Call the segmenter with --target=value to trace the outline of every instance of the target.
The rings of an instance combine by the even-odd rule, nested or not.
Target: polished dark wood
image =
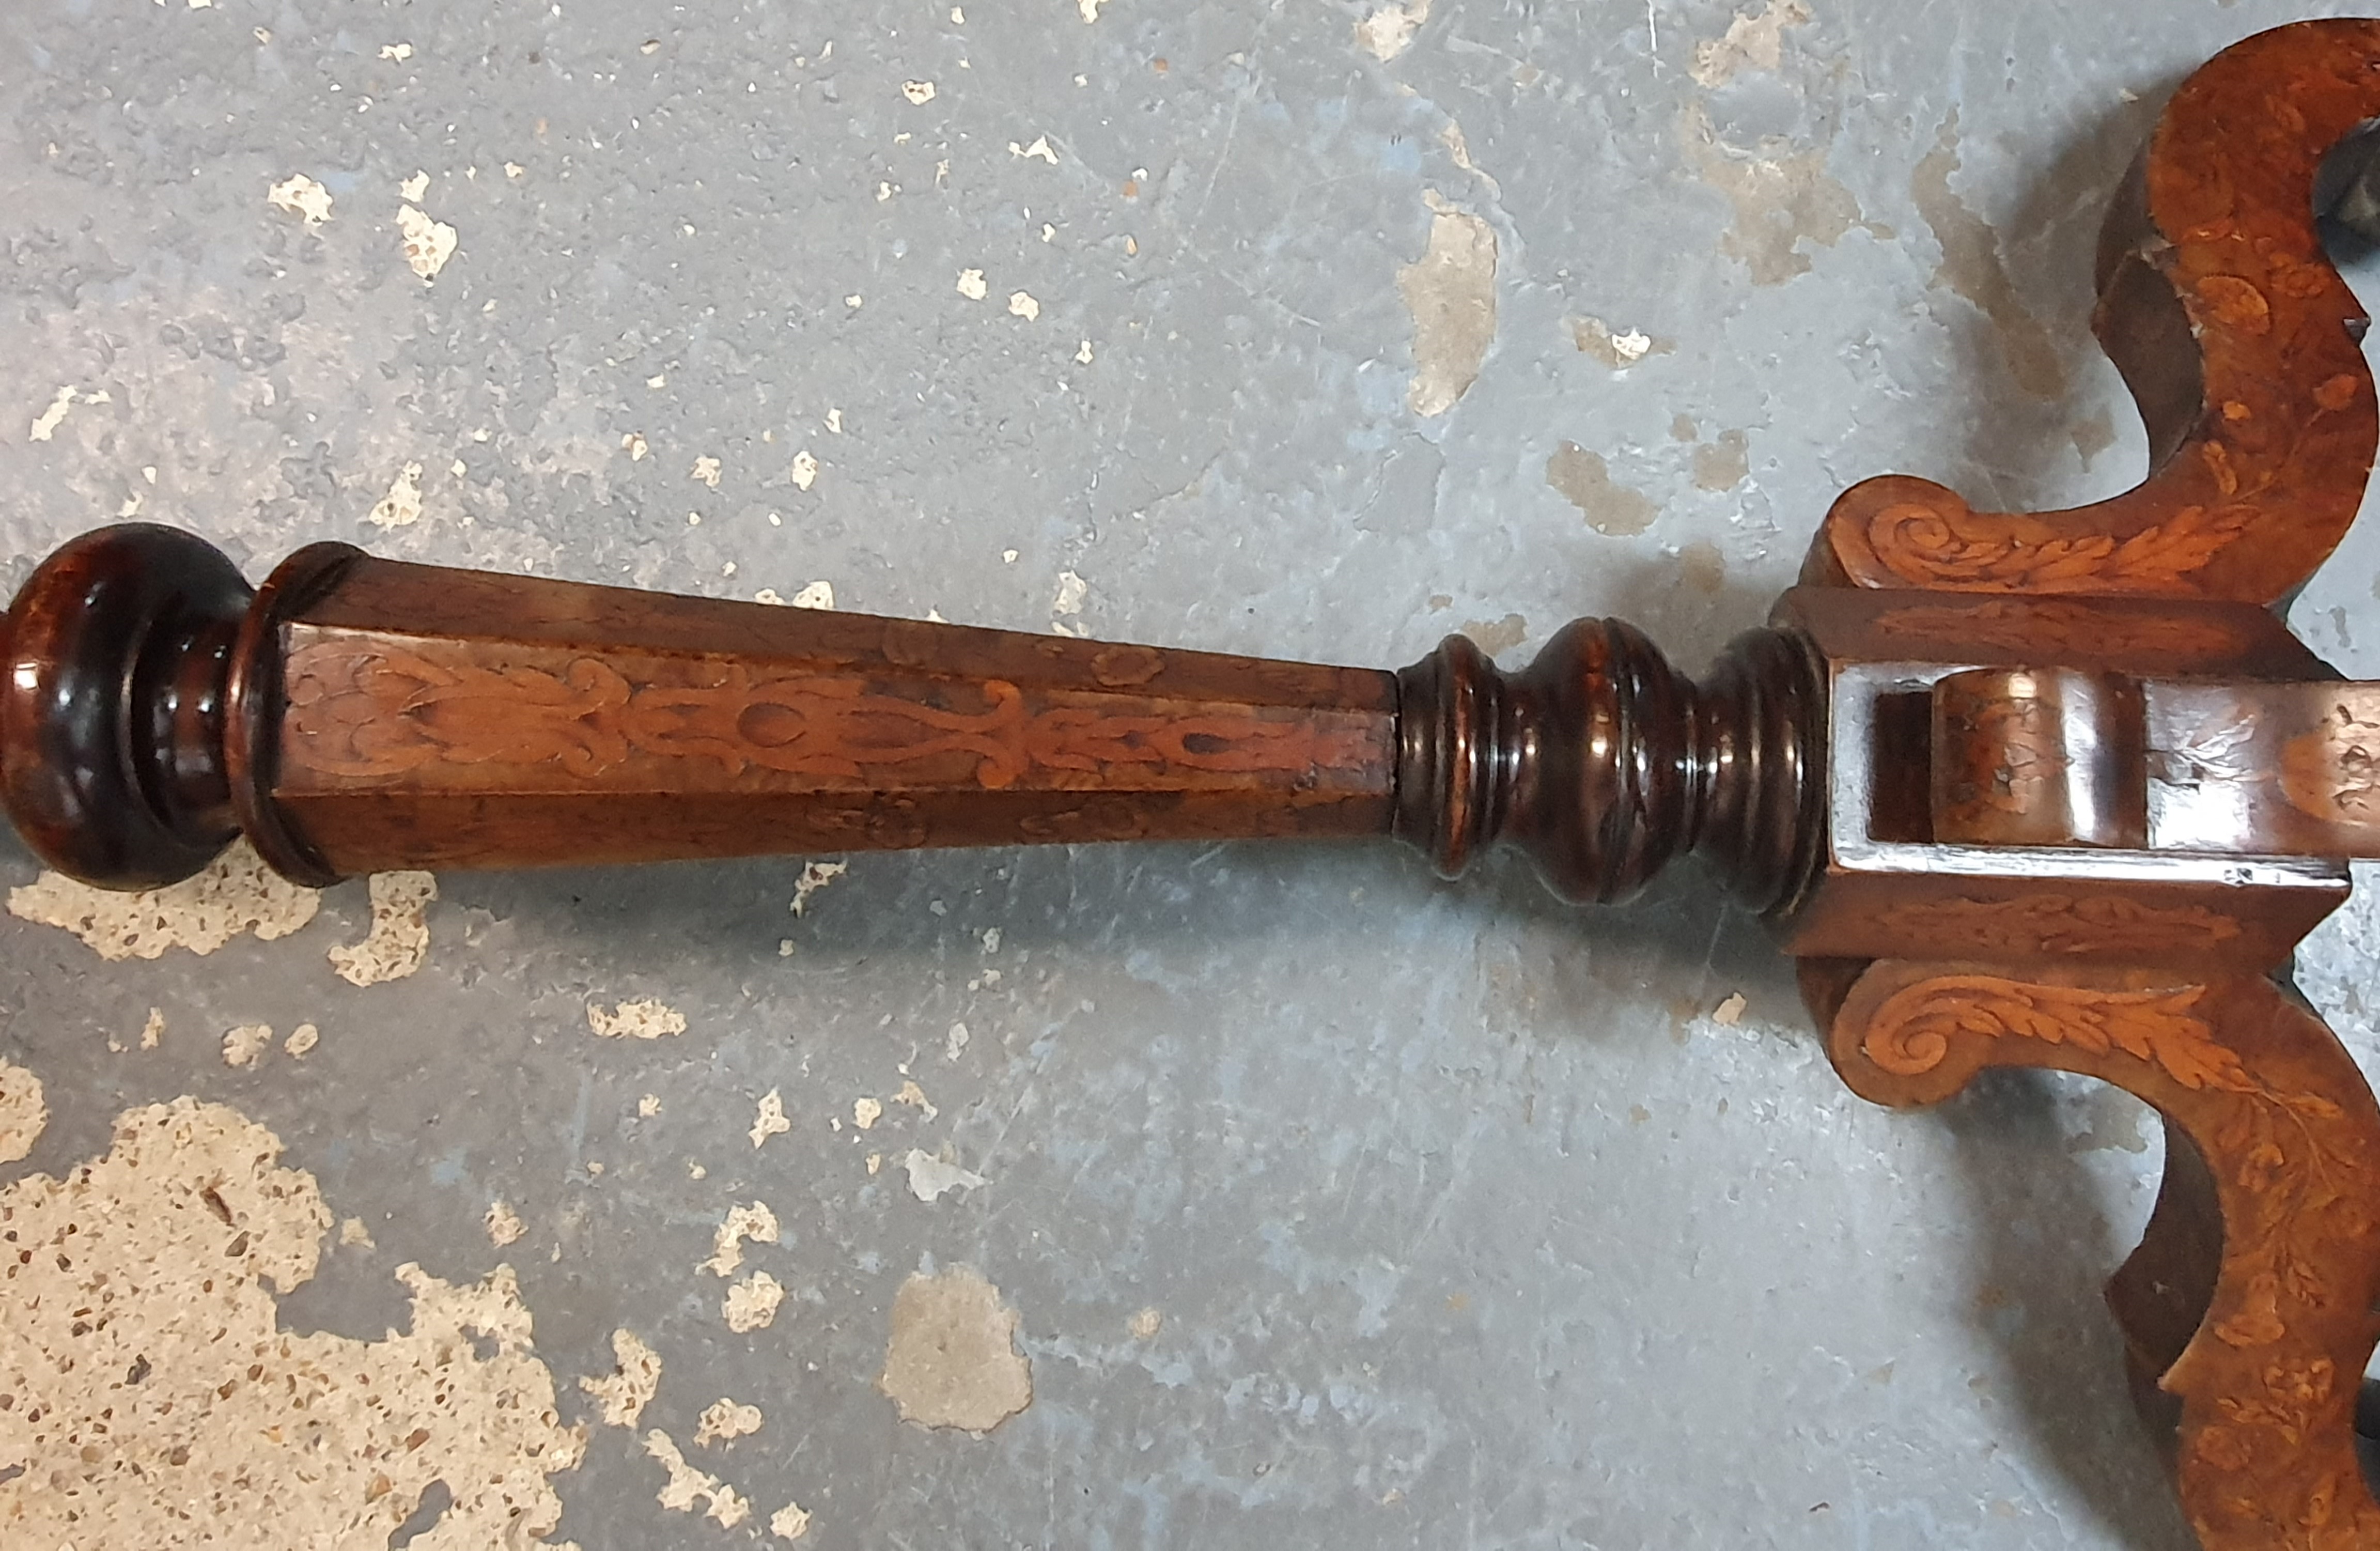
[[[87,535],[41,565],[0,624],[0,798],[49,866],[105,887],[147,888],[190,874],[240,831],[281,871],[310,884],[394,867],[518,866],[894,847],[1170,839],[1396,836],[1454,876],[1495,845],[1517,847],[1565,900],[1621,902],[1678,855],[1700,855],[1796,956],[1833,1064],[1855,1092],[1893,1107],[1938,1103],[1988,1066],[2062,1068],[2119,1085],[2159,1109],[2168,1131],[2165,1184],[2143,1244],[2108,1289],[2145,1415],[2168,1447],[2182,1504],[2209,1551],[2380,1547],[2380,1504],[2357,1464],[2352,1419],[2380,1314],[2380,1106],[2329,1029],[2275,984],[2300,940],[2349,894],[2348,857],[2380,854],[2380,685],[2341,683],[2272,612],[2327,557],[2362,501],[2380,434],[2359,308],[2325,258],[2314,214],[2330,148],[2380,113],[2380,22],[2336,19],[2274,30],[2227,50],[2180,88],[2112,206],[2099,256],[2096,330],[2142,406],[2154,467],[2133,491],[2066,512],[1981,513],[1937,482],[1892,475],[1853,486],[1828,512],[1797,585],[1697,682],[1620,621],[1576,621],[1511,673],[1459,636],[1397,674],[684,598],[395,563],[332,543],[293,555],[253,595],[224,557],[189,535],[138,525]]]

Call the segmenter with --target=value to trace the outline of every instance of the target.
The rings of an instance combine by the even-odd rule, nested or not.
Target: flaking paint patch
[[[722,1304],[722,1315],[730,1329],[739,1334],[768,1327],[772,1325],[785,1296],[785,1290],[767,1272],[757,1272],[730,1287]]]
[[[877,1387],[894,1403],[903,1420],[929,1427],[986,1432],[1032,1403],[1030,1362],[1013,1349],[1018,1312],[1002,1303],[998,1290],[972,1266],[958,1264],[936,1275],[912,1274],[897,1291],[892,1314],[886,1362]]]
[[[356,944],[334,946],[328,951],[327,959],[341,978],[359,988],[407,977],[419,971],[425,961],[431,941],[426,917],[427,906],[438,897],[434,875],[419,870],[374,874],[368,882],[372,918],[367,937]]]
[[[271,185],[267,192],[268,202],[275,208],[302,218],[308,227],[318,227],[330,220],[334,200],[322,184],[300,173]]]
[[[1734,15],[1721,38],[1697,42],[1689,73],[1695,83],[1706,89],[1719,87],[1745,68],[1773,73],[1780,66],[1784,29],[1809,23],[1814,16],[1804,0],[1769,0],[1762,10]]]
[[[1732,489],[1748,478],[1748,435],[1742,430],[1730,430],[1722,432],[1714,442],[1697,447],[1693,456],[1693,476],[1695,485],[1704,491],[1717,492]]]
[[[805,915],[810,897],[847,872],[848,863],[810,861],[806,863],[795,884],[795,895],[789,906],[796,916]]]
[[[965,1191],[985,1186],[989,1181],[985,1177],[948,1160],[939,1158],[913,1147],[903,1157],[902,1163],[906,1172],[910,1191],[919,1202],[933,1203],[945,1194],[953,1191]]]
[[[368,513],[366,520],[383,529],[409,527],[419,521],[424,511],[420,483],[425,466],[417,461],[409,461],[402,466],[382,497]]]
[[[287,881],[270,870],[246,841],[239,841],[197,876],[164,889],[129,894],[103,891],[51,872],[42,872],[33,883],[9,891],[8,912],[21,919],[69,931],[105,960],[155,959],[176,946],[201,955],[212,953],[244,932],[273,941],[309,925],[320,909],[319,892]]]
[[[1413,320],[1415,369],[1406,397],[1412,412],[1426,418],[1448,411],[1476,380],[1495,334],[1497,309],[1495,284],[1498,258],[1496,236],[1483,218],[1447,204],[1431,194],[1433,215],[1422,257],[1397,271],[1398,289]]]
[[[810,1528],[811,1515],[797,1503],[790,1502],[771,1515],[769,1523],[771,1533],[787,1540],[797,1540],[805,1537]]]
[[[396,224],[401,241],[401,249],[410,268],[426,284],[432,283],[457,248],[458,236],[455,226],[436,221],[417,206],[408,203],[401,205]]]
[[[1703,104],[1690,103],[1682,118],[1681,138],[1688,162],[1704,183],[1726,196],[1733,209],[1734,224],[1719,242],[1722,252],[1745,263],[1755,285],[1780,285],[1814,267],[1801,244],[1831,247],[1856,225],[1882,237],[1889,230],[1865,222],[1854,195],[1828,172],[1825,148],[1796,149],[1781,138],[1764,138],[1756,148],[1741,147],[1720,140]]]
[[[1391,61],[1410,47],[1419,30],[1429,16],[1432,0],[1405,0],[1401,4],[1388,4],[1354,23],[1354,41],[1359,48],[1382,63]]]
[[[734,1205],[714,1232],[714,1254],[702,1266],[722,1278],[730,1277],[743,1263],[743,1242],[775,1243],[779,1242],[779,1225],[771,1210],[764,1203],[757,1202]]]
[[[38,1076],[27,1068],[0,1060],[0,1163],[12,1163],[27,1157],[46,1127],[48,1116],[43,1087]]]
[[[483,1220],[483,1226],[492,1244],[498,1248],[505,1248],[519,1241],[527,1232],[526,1225],[517,1213],[508,1203],[499,1200],[491,1204]]]
[[[1468,621],[1458,626],[1458,632],[1469,638],[1488,655],[1495,656],[1518,645],[1527,638],[1528,627],[1524,616],[1513,612],[1494,622]]]
[[[2031,395],[2055,401],[2066,395],[2068,379],[2058,347],[2049,333],[2022,300],[2008,272],[1996,232],[1966,205],[1949,181],[1960,166],[1957,108],[1951,108],[1940,127],[1935,145],[1912,170],[1910,188],[1912,202],[1937,239],[1942,255],[1932,280],[1974,305],[1993,325],[2004,358],[2017,384]]]
[[[29,426],[29,439],[35,442],[50,442],[75,404],[98,405],[113,403],[112,396],[105,389],[80,393],[70,385],[59,387],[49,405]],[[135,511],[140,498],[136,494],[132,499]]]
[[[1546,482],[1578,508],[1590,527],[1609,537],[1628,537],[1643,532],[1658,514],[1658,505],[1637,491],[1612,481],[1604,457],[1565,440],[1547,461]]]
[[[658,1429],[648,1432],[644,1441],[647,1455],[662,1464],[669,1475],[657,1498],[662,1507],[677,1511],[693,1511],[698,1502],[703,1503],[706,1514],[724,1528],[734,1528],[750,1516],[751,1503],[714,1475],[689,1465],[676,1444],[663,1432]]]
[[[770,1136],[789,1132],[792,1127],[783,1109],[781,1090],[773,1087],[759,1101],[756,1119],[748,1133],[753,1146],[758,1150]]]
[[[613,1374],[599,1377],[579,1377],[578,1388],[598,1401],[604,1424],[632,1428],[657,1392],[662,1371],[662,1360],[650,1346],[626,1328],[615,1328],[611,1340],[616,1364]]]
[[[225,1065],[237,1069],[254,1068],[273,1041],[273,1031],[268,1024],[257,1024],[236,1026],[225,1034],[221,1043],[222,1058]]]
[[[453,1505],[411,1544],[426,1551],[541,1543],[562,1512],[547,1477],[578,1464],[585,1436],[558,1423],[551,1372],[533,1353],[531,1317],[507,1268],[477,1284],[453,1286],[407,1263],[395,1274],[411,1294],[409,1330],[375,1341],[281,1329],[275,1301],[313,1277],[330,1217],[310,1174],[279,1166],[281,1141],[229,1109],[187,1097],[120,1114],[109,1153],[61,1180],[35,1174],[0,1192],[0,1227],[47,1252],[7,1266],[8,1320],[0,1323],[0,1387],[14,1401],[0,1416],[0,1469],[21,1472],[0,1484],[0,1517],[12,1545],[101,1546],[249,1545],[382,1545],[436,1482],[446,1484]]]
[[[1666,355],[1674,351],[1674,342],[1652,336],[1634,327],[1616,331],[1603,320],[1590,315],[1568,319],[1573,343],[1578,349],[1616,370],[1622,370],[1653,355]]]
[[[718,1443],[733,1444],[733,1440],[757,1433],[764,1424],[764,1415],[759,1407],[722,1397],[700,1412],[694,1442],[698,1448]]]
[[[599,1004],[589,1004],[587,1012],[589,1028],[599,1037],[649,1039],[683,1035],[688,1026],[683,1014],[656,999],[630,999],[620,1001],[608,1012]]]
[[[302,1059],[319,1046],[321,1036],[318,1025],[307,1022],[297,1026],[284,1042],[284,1050],[292,1057]]]

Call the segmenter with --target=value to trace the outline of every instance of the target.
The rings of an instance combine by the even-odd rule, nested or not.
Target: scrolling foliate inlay
[[[1870,518],[1863,537],[1876,571],[1860,579],[1887,585],[2010,593],[2167,594],[2254,526],[2260,510],[2251,505],[2190,506],[2128,537],[2073,531],[2040,516],[2022,514],[1975,513],[1947,492],[1943,503],[1896,502],[1881,508]]]
[[[1959,1036],[2031,1039],[2101,1056],[2118,1052],[2155,1063],[2186,1088],[2258,1093],[2235,1052],[2217,1042],[2209,1024],[2190,1012],[2205,994],[2204,986],[2135,992],[2022,983],[1985,975],[1947,975],[1919,982],[1894,994],[1871,1016],[1861,1049],[1878,1068],[1900,1077],[1919,1076],[1940,1067]]]
[[[808,780],[862,782],[932,760],[972,759],[982,788],[1066,787],[1072,780],[1141,770],[1154,777],[1274,771],[1301,777],[1355,768],[1379,737],[1362,715],[1266,707],[1187,708],[1166,700],[1092,691],[1030,692],[999,678],[970,686],[846,672],[793,669],[774,673],[732,661],[666,664],[667,682],[635,680],[612,662],[583,656],[554,663],[518,660],[497,666],[375,642],[325,641],[293,651],[287,666],[283,769],[356,781],[388,780],[432,764],[553,769],[591,782],[642,758],[705,762],[734,778],[754,769]]]

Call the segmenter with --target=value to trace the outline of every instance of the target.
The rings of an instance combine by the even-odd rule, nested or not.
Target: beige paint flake
[[[662,1102],[657,1095],[648,1093],[640,1097],[637,1108],[637,1116],[641,1119],[649,1119],[658,1115],[662,1109]]]
[[[947,1193],[982,1187],[989,1182],[987,1179],[953,1162],[934,1157],[920,1149],[911,1148],[901,1160],[908,1177],[908,1187],[917,1201],[931,1204]]]
[[[1094,23],[1099,19],[1099,10],[1106,0],[1077,0],[1077,6],[1082,21],[1087,24]]]
[[[273,940],[296,932],[315,918],[320,903],[318,891],[291,883],[271,871],[245,841],[238,841],[196,877],[161,890],[128,894],[99,890],[45,870],[33,883],[9,891],[8,912],[24,920],[68,930],[106,961],[159,958],[168,948],[180,947],[202,955],[213,952],[245,931],[262,940]]]
[[[400,871],[373,874],[368,882],[372,918],[367,937],[357,944],[334,946],[328,951],[327,959],[341,978],[358,988],[401,979],[415,974],[424,963],[431,941],[426,918],[427,906],[438,897],[434,875],[425,871]]]
[[[932,80],[914,79],[905,81],[902,86],[902,93],[912,105],[922,105],[932,101],[937,93],[936,84]]]
[[[701,1267],[723,1278],[731,1276],[743,1264],[743,1242],[771,1243],[779,1242],[779,1225],[772,1212],[764,1203],[757,1202],[734,1205],[714,1232],[714,1254]]]
[[[632,999],[620,1001],[608,1012],[599,1004],[589,1004],[587,1016],[592,1033],[601,1037],[648,1039],[683,1035],[688,1026],[683,1014],[655,999]]]
[[[884,1106],[880,1100],[862,1097],[851,1100],[851,1123],[865,1132],[884,1117]]]
[[[1713,1023],[1725,1027],[1734,1027],[1740,1024],[1748,1004],[1746,997],[1739,991],[1730,994],[1715,1008],[1711,1015]]]
[[[938,1116],[940,1110],[930,1102],[914,1078],[905,1081],[893,1098],[893,1102],[908,1106],[920,1111],[924,1120],[930,1121]]]
[[[1909,183],[1912,201],[1937,239],[1942,253],[1931,282],[1972,303],[1991,322],[2011,377],[2024,392],[2048,401],[2063,401],[2067,392],[2067,372],[2056,342],[2021,296],[2006,266],[1997,232],[1964,203],[1949,180],[1960,168],[1958,111],[1953,106],[1939,127],[1936,144],[1915,165]]]
[[[967,299],[978,301],[986,298],[989,288],[982,270],[978,268],[967,268],[960,271],[955,283],[956,292]]]
[[[376,1244],[366,1224],[359,1218],[349,1217],[341,1220],[338,1227],[337,1242],[342,1247],[375,1248]]]
[[[304,175],[294,175],[283,181],[271,185],[268,189],[268,202],[275,208],[302,218],[307,227],[318,227],[329,220],[334,200],[322,184]]]
[[[1134,1339],[1149,1340],[1158,1334],[1163,1323],[1163,1314],[1158,1309],[1150,1305],[1138,1311],[1128,1320],[1128,1329]]]
[[[283,1327],[276,1301],[313,1277],[331,1218],[311,1175],[279,1166],[281,1141],[231,1109],[187,1097],[120,1114],[109,1154],[59,1180],[37,1173],[0,1192],[0,1224],[43,1253],[11,1267],[8,1319],[0,1323],[0,1459],[23,1472],[0,1484],[0,1515],[10,1544],[30,1546],[380,1545],[412,1515],[432,1483],[444,1482],[453,1504],[418,1546],[530,1545],[555,1528],[562,1507],[546,1478],[579,1463],[584,1435],[558,1424],[552,1375],[532,1351],[532,1322],[507,1268],[477,1284],[453,1286],[407,1263],[395,1273],[412,1296],[409,1329],[370,1342]]]
[[[161,1009],[152,1007],[149,1012],[140,1036],[140,1048],[143,1049],[153,1049],[158,1048],[166,1026],[166,1021]]]
[[[382,45],[379,51],[379,56],[382,60],[396,63],[404,63],[411,57],[414,50],[410,42],[401,42]]]
[[[642,460],[649,454],[649,445],[645,437],[637,431],[623,434],[621,446],[629,454],[632,463]]]
[[[225,1033],[221,1041],[222,1058],[225,1065],[237,1069],[253,1069],[273,1041],[273,1032],[269,1025],[258,1024],[236,1026]]]
[[[43,1087],[37,1075],[26,1068],[0,1060],[0,1163],[12,1163],[27,1157],[47,1124],[48,1116]]]
[[[1007,309],[1011,315],[1029,321],[1037,321],[1042,309],[1038,300],[1025,291],[1019,290],[1010,294]]]
[[[415,205],[408,203],[401,205],[396,224],[405,258],[416,274],[427,284],[432,283],[457,248],[457,234],[455,226],[434,220]]]
[[[1657,339],[1633,327],[1616,331],[1602,319],[1585,315],[1567,320],[1575,347],[1616,370],[1631,367],[1652,354],[1670,354],[1674,347],[1669,341]]]
[[[425,171],[418,170],[415,174],[400,182],[399,190],[403,202],[417,203],[423,199],[431,180],[430,175]]]
[[[797,916],[805,915],[809,898],[848,871],[848,864],[844,862],[808,861],[795,882],[795,895],[789,907]]]
[[[759,1431],[763,1424],[763,1414],[759,1407],[722,1397],[700,1412],[694,1442],[697,1447],[705,1447],[714,1443],[728,1443]]]
[[[1078,349],[1074,358],[1077,364],[1090,365],[1095,358],[1092,340],[1085,339],[1080,342]]]
[[[1528,637],[1528,626],[1524,616],[1517,612],[1510,612],[1498,621],[1467,621],[1458,626],[1458,633],[1466,636],[1492,658],[1524,642]]]
[[[662,1370],[662,1360],[650,1346],[626,1328],[615,1328],[611,1340],[616,1365],[611,1375],[578,1378],[578,1389],[598,1400],[603,1424],[632,1428],[658,1390]]]
[[[772,1088],[759,1101],[757,1118],[748,1133],[754,1148],[759,1149],[770,1136],[789,1132],[792,1126],[784,1111],[780,1089]]]
[[[284,1043],[284,1051],[294,1058],[303,1058],[319,1047],[321,1035],[318,1025],[305,1022],[295,1028]]]
[[[689,477],[692,480],[704,484],[708,488],[715,491],[719,487],[722,466],[721,460],[714,456],[706,454],[696,457]]]
[[[1658,514],[1658,505],[1637,491],[1612,481],[1604,457],[1566,440],[1547,461],[1546,482],[1577,507],[1589,526],[1608,537],[1626,537],[1644,532]]]
[[[1748,434],[1742,430],[1730,430],[1721,432],[1714,442],[1696,447],[1692,459],[1693,478],[1697,488],[1713,492],[1726,491],[1742,483],[1749,475]]]
[[[525,1236],[527,1228],[523,1220],[508,1203],[499,1200],[490,1206],[483,1220],[484,1229],[492,1245],[498,1248],[508,1247]]]
[[[1354,28],[1356,45],[1382,63],[1393,60],[1407,49],[1430,14],[1431,0],[1405,0],[1401,4],[1388,4],[1357,22]]]
[[[835,598],[832,583],[826,580],[816,580],[800,588],[788,602],[793,608],[820,610],[834,610]]]
[[[1806,24],[1814,18],[1806,0],[1769,0],[1760,11],[1734,15],[1721,38],[1698,42],[1689,73],[1695,83],[1706,89],[1718,88],[1744,69],[1774,73],[1782,62],[1782,34],[1786,28]]]
[[[1856,225],[1880,237],[1890,237],[1890,230],[1865,222],[1855,196],[1828,172],[1825,147],[1797,149],[1781,138],[1767,137],[1752,149],[1728,143],[1718,137],[1702,103],[1689,103],[1682,119],[1681,137],[1688,161],[1703,182],[1726,196],[1733,209],[1734,225],[1720,240],[1721,252],[1744,263],[1755,285],[1778,285],[1812,270],[1812,261],[1800,244],[1831,247]]]
[[[750,1502],[713,1475],[688,1465],[677,1445],[663,1432],[657,1429],[648,1432],[644,1441],[647,1454],[664,1466],[669,1477],[657,1497],[662,1507],[678,1511],[692,1511],[698,1500],[704,1504],[706,1514],[724,1528],[734,1528],[750,1515]]]
[[[424,509],[420,485],[424,466],[416,460],[405,463],[383,496],[368,513],[366,520],[384,529],[411,526],[419,520]]]
[[[739,1334],[768,1327],[772,1325],[785,1296],[785,1290],[767,1272],[757,1272],[730,1287],[723,1301],[722,1315],[730,1329]]]
[[[75,404],[96,405],[113,403],[112,396],[105,389],[80,393],[70,386],[60,386],[47,407],[30,424],[29,440],[49,442]],[[136,511],[140,499],[137,493],[131,500]]]
[[[806,491],[813,487],[820,468],[820,459],[810,451],[805,448],[795,455],[789,472],[789,479],[796,488]]]
[[[789,1502],[771,1517],[768,1527],[772,1534],[786,1540],[797,1540],[804,1537],[810,1528],[811,1515],[796,1503]]]
[[[1013,1349],[1019,1314],[1002,1303],[998,1290],[972,1266],[959,1265],[935,1275],[912,1274],[898,1290],[892,1313],[886,1362],[877,1387],[893,1401],[903,1420],[931,1428],[957,1428],[982,1434],[1031,1403],[1030,1362]]]
[[[970,1029],[965,1022],[954,1022],[946,1033],[945,1047],[945,1059],[949,1061],[956,1061],[971,1040]]]
[[[1088,585],[1085,579],[1071,570],[1059,572],[1050,606],[1052,614],[1071,616],[1081,614],[1087,596]]]
[[[1412,413],[1427,418],[1446,413],[1477,379],[1495,333],[1497,244],[1493,231],[1481,217],[1449,206],[1433,193],[1429,197],[1434,211],[1424,252],[1418,260],[1397,270],[1397,286],[1414,322],[1415,370],[1406,397]]]

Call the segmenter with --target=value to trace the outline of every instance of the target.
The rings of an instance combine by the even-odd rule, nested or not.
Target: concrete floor
[[[1224,650],[1394,666],[1463,627],[1514,662],[1572,615],[1621,613],[1695,665],[1786,586],[1831,494],[1870,472],[1925,473],[1998,507],[2054,506],[2131,484],[2145,455],[2127,399],[2083,328],[2098,212],[2167,90],[2223,43],[2325,6],[1779,0],[1731,30],[1728,0],[1266,5],[1261,0],[488,5],[482,0],[16,0],[0,14],[0,582],[119,511],[201,531],[258,576],[289,548],[335,537],[390,555],[743,599],[830,584],[836,607]],[[328,959],[371,915],[359,882],[290,936],[109,963],[55,926],[0,917],[0,1054],[42,1080],[49,1124],[8,1181],[101,1157],[120,1109],[194,1095],[259,1121],[362,1231],[277,1302],[282,1327],[375,1340],[408,1318],[401,1262],[460,1286],[512,1266],[563,1424],[589,1428],[552,1537],[594,1549],[749,1543],[797,1500],[813,1545],[2179,1548],[2189,1541],[2130,1407],[2098,1287],[2145,1219],[2160,1154],[2137,1105],[2093,1087],[2011,1076],[1932,1114],[1887,1115],[1840,1089],[1762,931],[1687,869],[1624,913],[1560,908],[1515,864],[1449,886],[1391,847],[1225,846],[861,856],[791,910],[805,861],[440,879],[418,972],[357,988]],[[905,1278],[970,1265],[1014,1308],[1032,1401],[985,1435],[905,1424],[878,1383]],[[2380,675],[2368,617],[2380,538],[2362,533],[2296,605],[2299,627],[2343,669]],[[731,1206],[759,1201],[782,1230],[744,1254],[789,1294],[773,1325],[735,1333],[705,1261]],[[2301,983],[2365,1058],[2374,920],[2360,902],[2320,933]],[[633,1428],[605,1424],[577,1378],[610,1374],[621,1328],[660,1355],[660,1389]],[[754,1505],[750,1516],[669,1508],[652,1431]],[[683,1034],[599,1039],[587,1012],[647,999],[681,1015]],[[320,1047],[226,1065],[226,1030],[305,1024]],[[914,1147],[986,1181],[922,1202],[899,1162]],[[757,1434],[697,1446],[698,1414],[723,1397],[759,1408]],[[129,1545],[141,1484],[95,1492],[99,1544]],[[270,1468],[248,1484],[246,1544],[278,1545]],[[430,283],[407,267],[399,221],[455,246]],[[427,1501],[395,1543],[472,1545]],[[50,1476],[29,1459],[0,1515],[36,1513]],[[1463,320],[1495,307],[1475,382]],[[771,1089],[791,1129],[748,1139]],[[38,870],[0,840],[0,884]]]

